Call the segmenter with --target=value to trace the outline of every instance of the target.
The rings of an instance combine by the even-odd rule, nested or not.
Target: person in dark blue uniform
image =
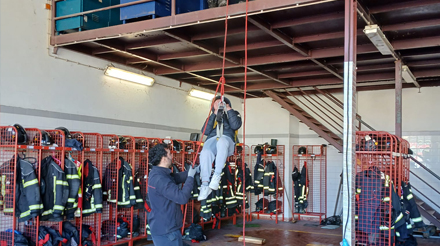
[[[181,233],[181,229],[183,224],[183,218],[181,206],[187,203],[191,197],[191,192],[193,188],[194,176],[197,172],[195,168],[191,167],[188,171],[172,174],[170,168],[172,165],[172,155],[166,144],[158,144],[149,150],[149,162],[153,167],[149,175],[148,186],[148,194],[151,211],[148,216],[148,223],[150,228],[153,241],[155,246],[184,246]],[[184,183],[182,189],[179,189],[181,183]]]

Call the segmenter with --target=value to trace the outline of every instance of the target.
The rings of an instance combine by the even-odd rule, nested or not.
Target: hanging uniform
[[[414,224],[415,228],[425,227],[421,216],[411,190],[411,185],[408,181],[408,183],[402,182],[403,199],[404,205],[405,203],[406,210],[408,210],[410,214],[409,215],[411,220]]]
[[[264,170],[263,186],[264,188],[264,195],[272,195],[276,194],[277,184],[277,178],[275,174],[276,174],[277,169],[275,163],[272,161],[268,161]]]
[[[301,175],[297,167],[295,166],[293,171],[292,174],[292,180],[294,184],[294,193],[295,209],[295,213],[299,213],[299,199],[301,191],[301,185],[300,178],[301,180]]]
[[[129,208],[136,204],[136,197],[134,191],[132,171],[131,165],[125,161],[122,157],[119,157],[119,160],[110,163],[106,170],[104,178],[104,190],[103,194],[108,196],[107,202],[112,203],[117,203],[118,207]],[[118,177],[117,194],[118,192],[117,202],[114,194],[116,191],[112,191],[113,185],[116,180],[111,178],[111,173],[117,170],[117,162],[120,163],[120,167],[118,171]]]
[[[307,163],[304,163],[304,164],[301,170],[300,180],[300,184],[301,186],[300,195],[298,199],[299,203],[299,213],[305,213],[305,210],[308,206],[307,198],[308,194],[308,182],[307,167]]]
[[[14,212],[13,208],[14,184],[14,169],[16,176],[15,192],[16,196],[15,216],[18,218],[18,222],[24,222],[39,215],[42,211],[43,206],[41,202],[40,190],[36,174],[32,164],[24,159],[17,157],[16,162],[17,164],[14,168],[14,158],[4,163],[0,167],[0,174],[1,178],[0,187],[1,192],[0,197],[0,210],[3,210],[4,214],[12,216]]]
[[[236,190],[236,198],[239,206],[243,205],[243,194],[253,189],[251,173],[246,163],[245,164],[245,172],[243,172],[241,162],[237,162],[236,171],[235,169],[236,185],[237,189]],[[249,208],[248,200],[246,196],[244,196],[245,202],[245,208]],[[244,179],[245,183],[242,183]]]
[[[144,202],[141,190],[141,184],[140,186],[141,178],[141,177],[138,172],[136,172],[134,178],[135,176],[133,184],[134,186],[134,191],[136,199],[136,204],[134,205],[134,209],[143,209],[144,207]]]
[[[83,180],[83,197],[82,202],[83,202],[82,206],[83,210],[82,212],[84,217],[88,216],[94,213],[102,213],[103,204],[103,196],[99,173],[98,170],[88,158],[84,163]]]
[[[264,160],[261,160],[261,153],[258,153],[257,160],[257,161],[254,168],[254,194],[257,195],[261,194],[263,191],[264,186],[263,185],[264,172],[265,168],[264,167]]]
[[[223,195],[227,209],[235,208],[237,206],[237,202],[235,194],[235,177],[229,162],[226,162],[223,171],[224,174],[222,178],[221,185],[223,189]]]
[[[69,186],[64,172],[58,164],[57,165],[51,155],[42,160],[41,169],[41,176],[40,187],[43,205],[43,212],[41,218],[40,216],[41,221],[63,221],[63,213],[69,197]]]
[[[75,212],[78,206],[78,193],[80,186],[81,182],[76,165],[75,163],[68,158],[65,158],[64,166],[64,170],[66,175],[67,182],[69,187],[69,195],[68,200],[66,206],[66,217],[69,221],[70,220],[74,218]]]

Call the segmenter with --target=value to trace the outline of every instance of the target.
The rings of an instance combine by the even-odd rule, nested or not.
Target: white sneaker
[[[218,190],[219,188],[220,181],[221,179],[221,175],[214,174],[209,185],[209,189],[210,188],[213,190]]]
[[[210,186],[205,185],[201,185],[200,192],[198,197],[198,201],[206,200],[209,195],[210,195],[212,191],[209,187]]]

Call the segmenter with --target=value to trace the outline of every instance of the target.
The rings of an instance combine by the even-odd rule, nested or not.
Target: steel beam
[[[344,112],[343,147],[344,145],[343,154],[343,217],[343,239],[347,241],[348,245],[355,245],[355,222],[354,218],[355,204],[355,191],[356,161],[355,144],[356,128],[354,127],[356,124],[356,60],[357,36],[356,32],[357,28],[357,0],[345,0],[345,27],[344,50]]]
[[[381,27],[382,31],[392,31],[407,30],[425,27],[439,26],[440,24],[440,18],[435,18],[433,19],[417,21],[412,21],[396,24],[385,25]]]
[[[206,31],[195,34],[191,36],[192,41],[202,40],[218,38],[223,37],[225,33],[224,30],[209,30],[211,31]],[[228,36],[231,35],[240,34],[245,32],[244,28],[240,26],[241,27],[229,27],[228,30]],[[257,27],[252,25],[248,25],[248,33],[250,33],[256,31],[262,31]]]
[[[85,31],[55,36],[51,36],[51,45],[56,45],[61,46],[76,43],[123,36],[150,31],[169,29],[190,25],[194,25],[206,22],[219,21],[224,21],[226,11],[226,7],[218,7],[195,12],[185,13],[173,16],[164,17],[119,25],[104,28]],[[269,1],[250,1],[248,4],[248,11],[249,15],[260,14],[262,10],[265,12],[269,12],[283,9],[296,8],[304,6],[317,4],[332,1],[330,0],[324,0],[320,1],[312,0],[273,0]],[[229,6],[228,16],[232,18],[239,18],[245,16],[245,9],[243,4],[235,4]]]
[[[169,31],[164,31],[165,33],[166,34],[178,40],[186,43],[206,52],[209,54],[213,55],[221,59],[223,59],[223,55],[219,54],[218,49],[219,48],[212,47],[199,41],[191,41],[191,38],[182,34],[179,34],[175,32]],[[248,62],[248,66],[247,69],[253,72],[257,73],[284,85],[288,85],[288,82],[281,79],[278,79],[277,76],[269,73],[263,72],[257,69],[250,67],[252,64]],[[229,62],[230,63],[237,65],[244,68],[244,64],[242,63],[242,59],[240,59],[230,55],[225,55],[225,60]]]
[[[371,14],[375,14],[380,13],[393,11],[411,8],[421,7],[423,6],[435,4],[440,3],[440,1],[436,0],[413,0],[415,1],[398,2],[390,4],[383,5],[370,7],[369,9]]]
[[[259,41],[251,43],[248,43],[247,47],[249,51],[250,50],[266,48],[281,46],[285,45],[277,40],[267,40],[265,41]],[[232,52],[243,51],[245,50],[245,46],[244,44],[240,44],[238,45],[228,45],[226,49],[226,52]],[[220,47],[219,49],[219,53],[223,54],[223,47]]]
[[[209,54],[217,57],[221,59],[223,59],[223,57],[219,52],[217,47],[211,47],[208,45],[201,42],[191,41],[191,37],[178,33],[174,31],[164,31],[165,34],[175,39],[193,46]],[[225,60],[234,64],[240,64],[241,62],[239,58],[234,57],[230,55],[225,55]]]
[[[284,20],[275,22],[272,23],[272,27],[275,28],[281,28],[290,27],[298,25],[299,25],[322,22],[338,19],[343,19],[344,17],[344,13],[342,12],[336,12],[332,13],[324,14],[319,14],[306,17],[292,19],[288,20]]]
[[[392,41],[391,43],[395,50],[411,49],[425,47],[436,47],[440,46],[440,36],[432,36],[430,37],[416,38],[400,40]]]
[[[163,38],[158,38],[147,40],[140,41],[132,43],[126,44],[125,48],[129,50],[136,49],[141,49],[150,47],[163,45],[165,44],[176,43],[180,42],[180,41],[170,37],[161,37]]]
[[[95,56],[100,54],[113,53],[116,51],[105,48],[101,47],[99,48],[93,49],[92,54],[93,55]]]
[[[328,75],[330,74],[326,71],[318,70],[320,71],[316,71],[298,72],[288,73],[278,74],[278,78],[291,78],[302,77],[319,76],[324,75]]]
[[[402,137],[402,62],[401,60],[397,60],[396,62],[395,60],[395,133],[398,137]]]
[[[273,29],[273,27],[268,23],[262,20],[257,17],[249,17],[248,19],[250,23],[251,23],[259,28],[263,31],[276,39],[290,48],[294,50],[304,56],[309,56],[309,51],[297,45],[293,42],[292,38],[277,30]]]
[[[158,60],[168,60],[184,58],[199,56],[207,55],[207,53],[201,50],[193,50],[195,51],[190,51],[177,53],[173,53],[161,55],[158,56]]]

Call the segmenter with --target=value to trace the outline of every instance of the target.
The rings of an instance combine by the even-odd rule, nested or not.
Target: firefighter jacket
[[[141,178],[137,172],[135,174],[134,184],[133,182],[134,187],[134,191],[136,199],[136,203],[134,207],[134,209],[143,209],[144,207],[144,202],[142,194],[140,182],[141,182]]]
[[[281,187],[277,187],[279,180],[276,164],[272,161],[268,161],[264,170],[263,186],[264,188],[264,195],[274,195],[276,194],[278,189],[282,189],[282,185]]]
[[[308,207],[307,195],[308,196],[308,181],[307,163],[304,163],[304,164],[301,170],[300,181],[300,186],[301,190],[300,191],[300,195],[298,199],[299,203],[299,212],[301,213],[305,211],[302,211]]]
[[[82,208],[83,208],[82,212],[84,217],[88,216],[94,213],[102,213],[103,205],[103,194],[102,189],[99,172],[98,170],[88,158],[84,163],[83,178],[83,191]]]
[[[0,173],[1,177],[0,188],[1,192],[0,197],[0,210],[3,210],[5,215],[13,215],[14,175],[16,175],[15,193],[16,197],[15,215],[18,219],[18,222],[23,222],[40,215],[42,208],[38,180],[32,164],[26,160],[19,157],[16,158],[16,165],[14,166],[14,158],[4,163],[0,167]]]
[[[254,194],[257,195],[261,194],[263,192],[264,184],[263,186],[264,170],[265,170],[264,166],[264,162],[265,161],[261,160],[261,153],[259,153],[257,157],[257,161],[255,166],[254,169]]]
[[[117,203],[118,207],[126,208],[130,208],[136,204],[136,197],[134,191],[133,179],[132,172],[132,168],[130,164],[125,161],[121,156],[119,159],[114,161],[107,166],[104,177],[104,181],[103,194],[107,196],[107,201],[110,203]],[[118,174],[117,179],[118,182],[116,186],[116,177],[112,176],[112,173],[116,173],[116,169]]]
[[[225,202],[226,206],[228,209],[233,208],[237,206],[237,202],[235,194],[235,173],[232,169],[231,165],[227,161],[223,170],[224,175],[222,176],[221,185],[223,189],[223,195]]]
[[[74,218],[75,212],[78,206],[78,193],[80,186],[81,182],[76,165],[76,164],[69,159],[65,157],[64,169],[69,189],[69,195],[68,200],[66,206],[66,218],[69,220]]]
[[[402,199],[404,204],[405,204],[406,209],[409,213],[410,218],[414,224],[415,228],[417,228],[425,226],[424,224],[413,195],[411,189],[411,185],[408,181],[408,183],[402,182],[403,199]]]
[[[389,176],[382,173],[377,167],[373,167],[356,175],[356,199],[357,201],[355,218],[357,222],[357,230],[367,233],[378,233],[392,230],[392,234],[394,235],[394,228],[399,228],[406,223],[401,212],[401,205],[399,197],[395,191],[394,186],[390,180]],[[389,222],[391,216],[391,226]],[[391,209],[391,214],[388,213]]]
[[[245,172],[243,172],[241,161],[237,161],[237,164],[235,172],[236,182],[236,198],[239,206],[243,204],[243,194],[253,189],[251,172],[250,171],[246,163],[245,164]],[[244,196],[245,202],[245,207],[247,208],[249,207],[248,200],[246,196]],[[244,184],[243,182],[244,179]]]
[[[237,136],[237,132],[236,131],[241,127],[242,123],[241,117],[239,112],[235,110],[231,109],[231,110],[225,112],[223,116],[223,135],[225,135],[229,137],[236,143],[238,142]],[[204,136],[206,134],[207,138],[205,141],[213,137],[217,137],[216,126],[217,125],[216,118],[216,114],[212,113],[208,119],[206,120],[201,129],[202,134],[205,129]],[[205,124],[206,126],[206,131],[205,128]]]
[[[54,160],[51,155],[42,160],[41,169],[41,173],[40,188],[43,204],[43,212],[40,218],[43,221],[63,221],[63,212],[67,203],[69,196],[69,186],[66,177],[65,172],[61,168]]]
[[[294,194],[295,208],[295,212],[298,213],[299,211],[299,198],[301,195],[301,184],[300,179],[301,181],[301,175],[297,167],[295,166],[292,173],[292,180],[294,184]]]

